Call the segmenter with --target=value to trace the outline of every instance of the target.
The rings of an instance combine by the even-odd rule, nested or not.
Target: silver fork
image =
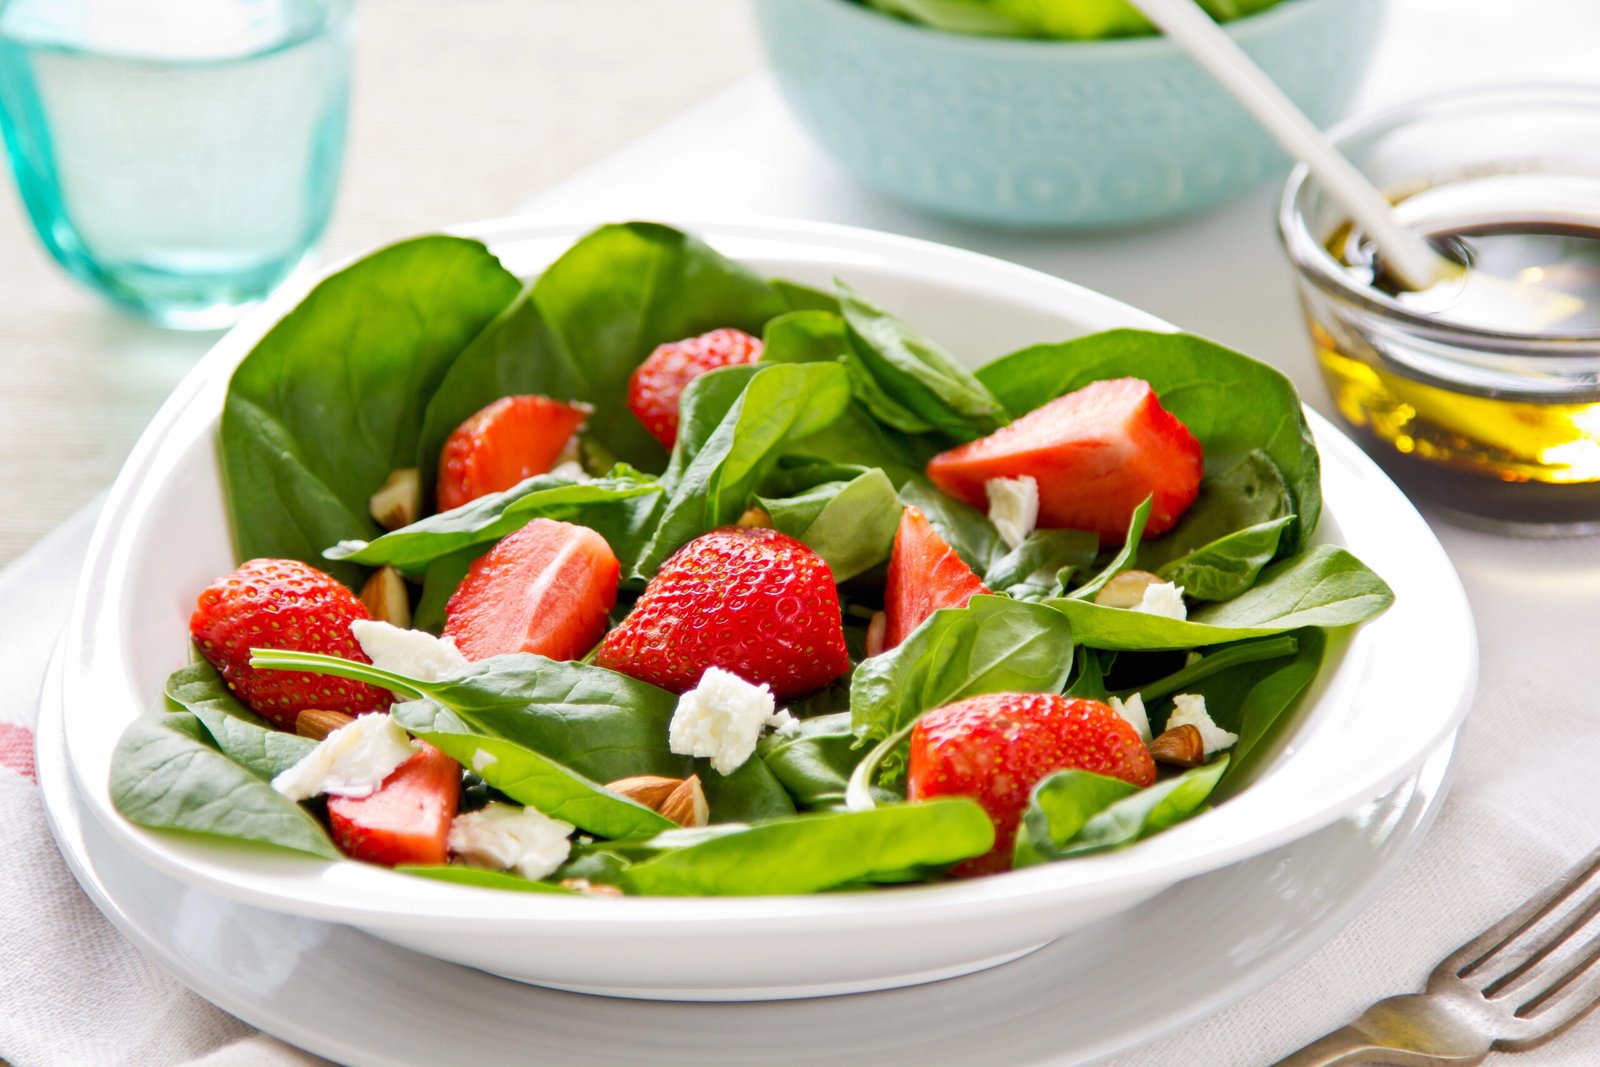
[[[1480,1064],[1491,1051],[1522,1051],[1540,1045],[1571,1024],[1600,1002],[1600,924],[1600,859],[1599,848],[1570,869],[1560,883],[1532,899],[1439,964],[1429,977],[1425,993],[1396,996],[1376,1003],[1352,1023],[1317,1040],[1276,1063],[1273,1067],[1329,1067],[1367,1063],[1417,1067]]]

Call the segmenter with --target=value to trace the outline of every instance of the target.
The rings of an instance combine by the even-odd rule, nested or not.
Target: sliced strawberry
[[[352,715],[388,708],[393,698],[389,692],[361,682],[304,672],[259,670],[249,666],[252,647],[322,653],[363,663],[371,662],[349,630],[351,621],[370,619],[370,613],[352,591],[327,574],[297,560],[260,558],[248,561],[230,574],[214,582],[201,593],[190,621],[190,633],[202,656],[216,668],[230,689],[249,707],[281,729],[293,732],[300,712],[312,708]]]
[[[435,747],[416,741],[419,751],[395,769],[371,795],[361,798],[330,796],[327,802],[329,822],[336,843],[349,857],[391,867],[401,864],[442,864],[448,861],[448,830],[458,808],[461,774],[460,765]]]
[[[964,607],[972,596],[991,592],[933,527],[919,508],[909,505],[904,511],[896,534],[888,567],[884,599],[886,619],[882,650],[893,649],[934,612],[941,609]]]
[[[962,862],[952,872],[962,876],[991,873],[1010,869],[1015,835],[1035,784],[1059,770],[1078,769],[1116,778],[1142,788],[1155,782],[1154,762],[1136,729],[1105,703],[1051,694],[999,693],[973,697],[926,713],[912,729],[907,777],[910,802],[948,796],[968,796],[977,800],[996,824],[996,846],[987,854]]]
[[[837,590],[826,562],[806,545],[774,529],[751,527],[725,527],[708,532],[687,543],[662,566],[625,620],[607,635],[595,659],[602,666],[679,693],[694,687],[708,667],[718,666],[754,684],[767,684],[780,700],[815,690],[843,675],[850,668]]]
[[[679,404],[683,391],[693,379],[711,370],[727,366],[751,363],[759,359],[762,351],[761,340],[730,327],[657,347],[633,373],[629,383],[628,406],[649,432],[669,450],[674,446],[679,423]]]
[[[453,638],[462,655],[474,661],[502,654],[529,652],[564,661],[584,656],[604,634],[609,614],[616,601],[621,565],[602,536],[590,528],[547,519],[537,519],[505,538],[475,562],[447,604],[444,636]]]
[[[536,395],[519,395],[499,398],[463,422],[447,439],[440,456],[436,494],[437,510],[451,510],[486,494],[508,489],[526,478],[551,471],[566,444],[588,418],[586,409]]]
[[[1121,543],[1132,513],[1147,496],[1154,496],[1145,534],[1152,537],[1170,529],[1195,500],[1202,472],[1202,447],[1184,425],[1162,407],[1149,383],[1138,378],[1098,381],[1043,405],[995,433],[938,455],[929,462],[926,473],[941,490],[973,506],[986,508],[985,483],[991,479],[1031,476],[1039,483],[1041,526],[1087,530],[1099,534],[1103,545]]]

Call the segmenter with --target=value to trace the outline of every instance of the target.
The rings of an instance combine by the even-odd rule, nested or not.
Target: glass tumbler
[[[1600,530],[1600,331],[1552,325],[1542,330],[1517,331],[1463,324],[1403,304],[1348,268],[1361,242],[1344,213],[1301,166],[1292,173],[1280,204],[1279,236],[1295,269],[1313,346],[1337,413],[1368,452],[1411,497],[1468,524],[1521,534],[1559,534]],[[1331,131],[1341,150],[1388,194],[1402,220],[1424,233],[1486,232],[1508,223],[1600,238],[1600,87],[1488,88],[1438,97],[1348,121]],[[1600,300],[1600,275],[1592,264],[1570,263],[1559,269],[1592,271],[1593,300]]]
[[[343,150],[348,98],[352,0],[0,0],[0,122],[23,203],[43,244],[68,271],[125,307],[167,326],[204,329],[228,325],[294,270],[321,234],[331,212]]]

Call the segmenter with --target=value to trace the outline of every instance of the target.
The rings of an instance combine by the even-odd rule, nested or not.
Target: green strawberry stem
[[[920,715],[900,729],[881,740],[853,770],[847,784],[845,796],[847,810],[862,811],[874,809],[877,804],[871,794],[871,781],[878,767],[887,756],[909,736]]]
[[[1281,635],[1267,640],[1247,642],[1223,648],[1203,657],[1193,664],[1144,686],[1111,693],[1123,701],[1138,693],[1147,704],[1182,690],[1200,680],[1227,669],[1244,664],[1294,655],[1299,649],[1299,640],[1291,635]]]
[[[249,666],[260,669],[305,671],[365,682],[388,689],[401,695],[419,698],[429,696],[430,691],[427,683],[367,664],[363,664],[333,656],[317,653],[261,648],[252,648]]]

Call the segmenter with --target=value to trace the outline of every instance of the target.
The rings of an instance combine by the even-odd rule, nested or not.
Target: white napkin
[[[1600,600],[1600,538],[1536,541],[1504,538],[1436,525],[1466,584],[1478,619],[1483,651],[1480,693],[1458,749],[1453,789],[1432,831],[1394,884],[1344,932],[1270,986],[1198,1025],[1109,1062],[1114,1067],[1249,1067],[1266,1064],[1354,1016],[1378,997],[1418,990],[1436,961],[1533,893],[1598,841],[1593,785],[1600,760],[1600,707],[1596,701]],[[31,732],[40,682],[48,650],[65,619],[72,581],[85,549],[93,510],[84,511],[0,575],[0,752],[0,1031],[0,1058],[15,1067],[121,1064],[279,1067],[323,1062],[260,1034],[188,992],[126,942],[81,893],[54,849],[31,776]],[[1599,1014],[1542,1049],[1503,1059],[1508,1067],[1590,1067],[1600,1060]],[[1171,966],[1183,966],[1183,946],[1172,946]],[[994,1065],[1006,1064],[1005,1049],[995,1049]]]
[[[0,574],[0,762],[0,966],[0,1061],[18,1067],[203,1064],[207,1067],[285,1067],[326,1062],[267,1037],[194,995],[128,943],[80,891],[51,839],[33,776],[33,729],[47,656],[63,625],[99,502],[95,501]]]

